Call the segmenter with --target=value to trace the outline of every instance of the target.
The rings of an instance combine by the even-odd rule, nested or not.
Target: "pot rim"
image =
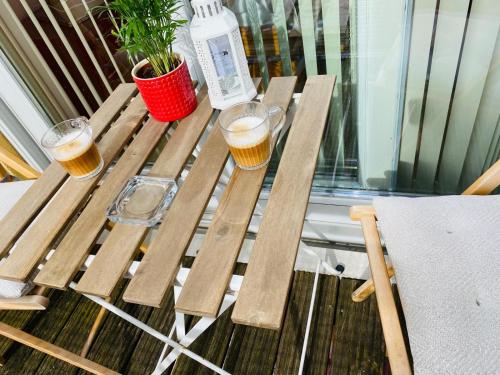
[[[186,63],[184,56],[178,53],[174,53],[174,54],[181,62],[175,69],[169,72],[158,77],[149,78],[145,78],[139,77],[136,73],[143,67],[148,64],[149,64],[149,60],[146,58],[137,63],[133,68],[131,72],[131,74],[134,80],[146,81],[158,79],[169,75],[174,73],[177,70],[182,67],[182,65]]]

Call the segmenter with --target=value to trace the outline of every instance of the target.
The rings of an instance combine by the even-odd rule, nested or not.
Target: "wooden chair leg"
[[[83,346],[81,351],[80,356],[85,358],[86,357],[95,338],[107,314],[107,310],[103,307],[101,307],[95,320],[93,326],[92,326],[86,341]],[[106,298],[106,299],[109,303],[110,298]]]
[[[85,358],[80,357],[76,354],[43,340],[40,339],[16,328],[10,326],[4,323],[0,322],[0,335],[4,336],[39,351],[59,359],[85,370],[95,374],[111,375],[118,374],[118,373]]]
[[[36,170],[29,165],[17,155],[6,148],[0,147],[0,162],[5,165],[11,168],[18,177],[25,179],[35,179],[40,177],[41,173]]]
[[[372,280],[371,278],[366,281],[352,293],[352,300],[355,302],[361,302],[368,298],[373,292],[374,294],[375,288],[373,282],[373,278]],[[394,276],[394,270],[392,266],[393,265],[387,265],[387,270],[389,277],[390,278]]]
[[[371,271],[373,280],[376,290],[376,297],[388,355],[391,368],[393,374],[411,375],[412,373],[407,354],[404,340],[397,310],[389,278],[375,219],[374,215],[362,215],[361,222]]]
[[[32,291],[31,294],[41,296],[44,294],[47,289],[46,287],[42,286],[35,286]]]

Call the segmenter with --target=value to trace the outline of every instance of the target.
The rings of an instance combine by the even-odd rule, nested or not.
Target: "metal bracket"
[[[224,375],[230,375],[227,371],[200,356],[188,349],[189,345],[204,332],[236,301],[237,295],[242,283],[243,277],[238,275],[233,275],[230,284],[229,288],[225,295],[221,308],[216,318],[202,317],[189,332],[185,333],[185,323],[184,314],[176,312],[176,319],[168,337],[100,297],[84,294],[83,295],[107,310],[161,341],[165,344],[153,374],[160,375],[177,359],[180,354],[184,354],[215,372]],[[174,298],[177,300],[190,269],[181,268],[177,275],[174,287]],[[173,349],[164,359],[168,346]],[[71,281],[70,288],[75,289],[77,284]],[[178,341],[171,339],[175,330]],[[134,273],[137,267],[130,267],[129,272]]]
[[[174,326],[179,344],[184,347],[188,347],[220,317],[236,300],[243,278],[243,276],[233,275],[231,279],[230,286],[224,298],[220,309],[216,318],[208,317],[202,317],[186,334],[185,323],[185,314],[175,311],[175,321]],[[174,349],[165,357],[168,346],[167,342],[153,374],[158,375],[163,373],[178,357],[181,353],[178,349]],[[174,288],[174,297],[176,303],[178,299],[184,283],[190,270],[182,267],[177,276]]]

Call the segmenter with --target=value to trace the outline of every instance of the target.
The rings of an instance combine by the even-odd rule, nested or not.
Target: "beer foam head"
[[[59,139],[52,149],[52,153],[55,159],[62,161],[70,160],[75,158],[83,154],[92,146],[93,142],[92,136],[83,130],[75,139],[75,134],[68,134]]]
[[[262,142],[268,136],[269,132],[268,127],[265,125],[258,126],[265,120],[255,116],[246,116],[238,119],[234,121],[227,127],[228,133],[226,133],[226,140],[230,146],[240,148],[246,148],[254,146]]]

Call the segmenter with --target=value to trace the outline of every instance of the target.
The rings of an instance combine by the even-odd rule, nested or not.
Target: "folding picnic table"
[[[106,165],[101,174],[89,180],[77,181],[71,177],[54,161],[2,221],[0,237],[0,257],[6,257],[0,265],[0,278],[19,281],[33,280],[35,284],[50,288],[65,289],[70,287],[165,343],[165,349],[154,372],[160,374],[182,353],[221,374],[227,374],[224,370],[190,351],[187,347],[234,303],[232,319],[235,323],[279,330],[283,319],[321,140],[328,114],[335,76],[312,76],[307,80],[294,117],[245,275],[233,275],[235,264],[264,181],[266,168],[250,171],[234,168],[217,206],[216,211],[191,269],[179,267],[227,162],[229,151],[217,123],[210,125],[216,114],[211,107],[205,88],[199,92],[197,110],[177,124],[159,122],[150,117],[139,94],[132,99],[110,127],[109,113],[119,113],[124,93],[130,94],[130,85],[121,85],[89,121]],[[167,132],[171,134],[148,175],[178,179],[193,151],[198,149],[197,156],[141,260],[136,262],[139,249],[151,228],[115,223],[95,255],[90,253],[106,225],[106,209],[130,177],[140,172],[148,158]],[[127,302],[157,307],[161,306],[170,287],[174,285],[176,321],[170,335],[157,331],[107,301],[122,277],[131,278],[122,297]],[[289,108],[297,77],[272,78],[262,102]],[[185,329],[184,313],[203,317],[188,333]],[[80,270],[84,272],[77,283],[73,279]],[[177,340],[171,339],[174,328]],[[173,348],[167,355],[166,347]],[[114,160],[114,166],[105,173]],[[7,334],[0,327],[0,334]]]

